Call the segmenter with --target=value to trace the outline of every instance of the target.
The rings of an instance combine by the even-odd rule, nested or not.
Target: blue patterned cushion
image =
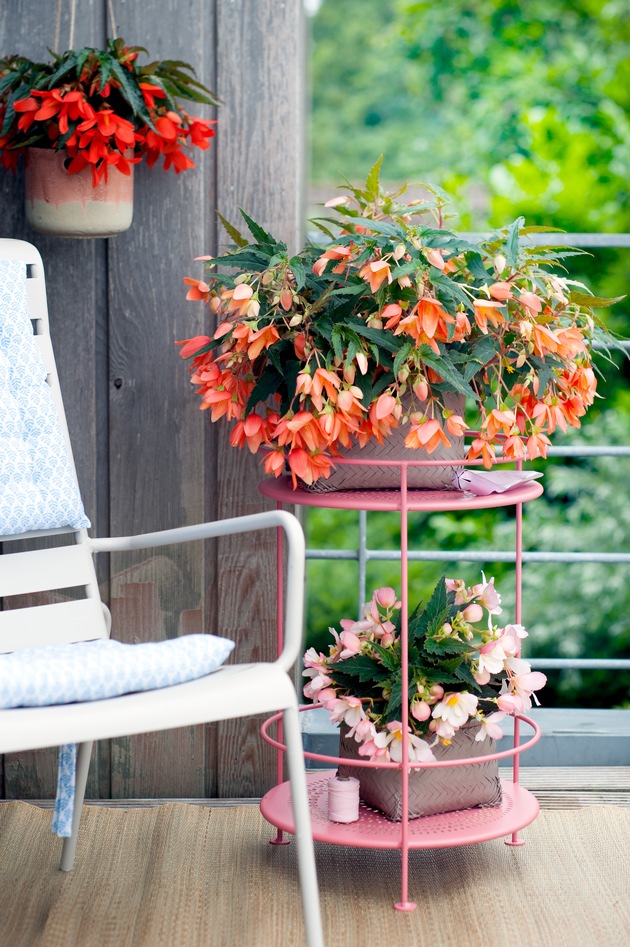
[[[125,644],[110,639],[48,646],[23,650],[0,656],[0,708],[40,706],[97,700],[133,692],[161,688],[204,676],[222,665],[234,647],[234,641],[214,636],[194,634],[155,643]]]
[[[153,690],[196,679],[212,672],[223,664],[235,646],[233,641],[215,636],[194,634],[155,643],[125,644],[110,639],[48,646],[24,650],[0,656],[0,708],[33,707],[103,699],[134,692]],[[76,744],[71,744],[60,747],[57,790],[52,827],[52,832],[63,838],[71,836],[75,796]]]
[[[88,527],[90,523],[85,514],[50,390],[46,380],[45,366],[32,332],[26,289],[26,264],[18,260],[0,260],[0,536],[67,526],[74,528]]]

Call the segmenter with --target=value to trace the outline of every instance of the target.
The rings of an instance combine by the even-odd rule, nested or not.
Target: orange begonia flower
[[[491,297],[496,300],[505,301],[513,298],[511,283],[505,282],[496,282],[489,287],[488,291]]]
[[[496,301],[479,299],[475,299],[473,302],[476,322],[480,330],[484,335],[488,333],[488,322],[496,327],[505,322],[504,314],[500,310],[504,307],[503,303]]]
[[[365,264],[358,273],[369,285],[372,293],[376,293],[386,279],[388,283],[392,283],[391,266],[386,260],[380,259]]]

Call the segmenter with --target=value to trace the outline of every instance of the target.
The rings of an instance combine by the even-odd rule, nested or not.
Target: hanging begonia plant
[[[0,162],[5,169],[15,169],[21,154],[30,147],[51,149],[68,155],[67,171],[72,174],[91,166],[94,186],[107,179],[108,168],[115,167],[124,174],[130,174],[130,165],[145,160],[150,168],[162,157],[165,170],[172,167],[176,173],[195,167],[189,153],[192,148],[207,149],[214,134],[213,121],[192,116],[181,106],[180,99],[210,105],[219,104],[214,94],[198,81],[191,66],[176,60],[155,61],[139,66],[138,56],[146,51],[143,47],[128,46],[119,38],[107,41],[107,49],[85,48],[52,55],[50,62],[39,63],[18,55],[5,56],[0,62]]]

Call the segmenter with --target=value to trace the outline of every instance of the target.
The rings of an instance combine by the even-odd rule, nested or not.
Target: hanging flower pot
[[[129,174],[124,174],[115,167],[109,168],[107,178],[94,185],[92,177],[92,169],[88,166],[74,175],[68,172],[69,159],[65,153],[41,148],[29,148],[26,155],[25,178],[25,210],[27,223],[41,233],[70,237],[109,237],[125,231],[131,226],[133,214],[133,165],[129,169]]]
[[[154,62],[142,67],[137,62],[142,47],[127,47],[122,39],[109,40],[105,49],[70,50],[45,63],[37,63],[20,56],[7,56],[0,60],[0,166],[14,171],[22,153],[26,158],[26,215],[28,223],[42,233],[84,237],[111,236],[129,228],[133,211],[133,165],[143,160],[152,168],[162,157],[164,170],[172,167],[176,173],[195,167],[189,153],[194,148],[207,149],[214,134],[213,122],[189,115],[179,102],[180,98],[210,105],[218,104],[212,94],[195,78],[192,67],[176,61]]]

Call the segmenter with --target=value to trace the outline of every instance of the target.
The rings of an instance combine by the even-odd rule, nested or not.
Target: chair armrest
[[[287,553],[286,594],[283,650],[275,662],[288,672],[300,655],[302,644],[304,598],[305,546],[304,532],[297,518],[288,511],[272,510],[238,517],[155,532],[122,537],[100,538],[88,538],[88,544],[92,553],[140,550],[243,533],[276,527],[283,529],[287,542]]]

